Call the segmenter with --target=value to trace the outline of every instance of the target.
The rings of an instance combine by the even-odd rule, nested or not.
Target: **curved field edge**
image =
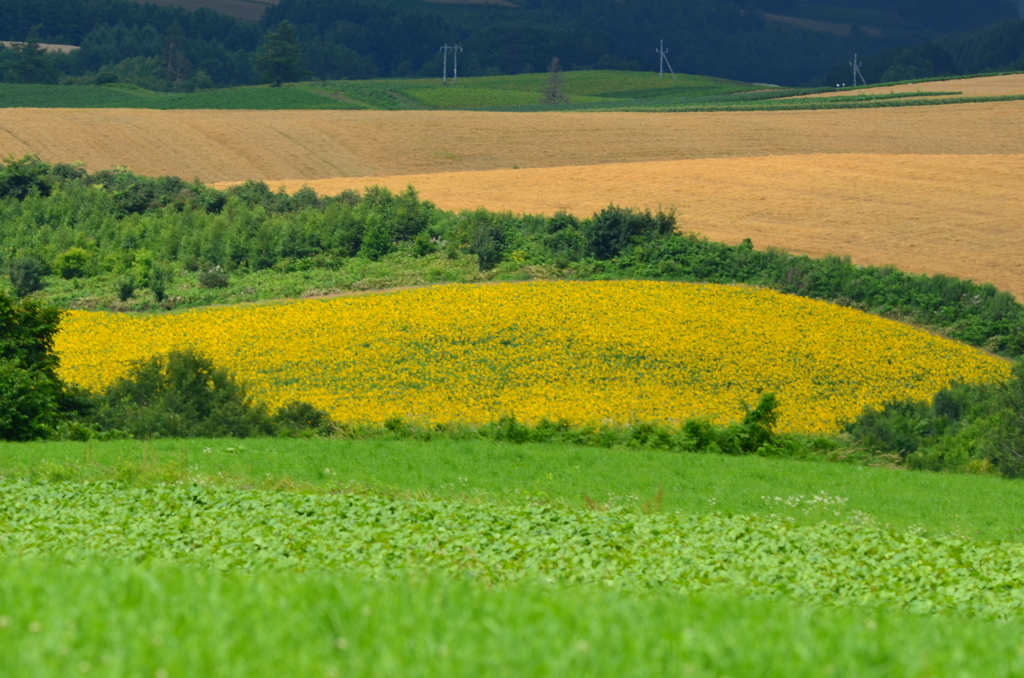
[[[593,587],[561,588],[534,582],[489,589],[469,581],[440,579],[379,581],[341,573],[314,575],[274,573],[238,576],[188,568],[106,563],[67,564],[2,560],[0,564],[0,669],[13,675],[64,676],[95,669],[109,676],[168,675],[276,676],[294,674],[334,677],[390,671],[410,676],[444,675],[474,677],[504,670],[511,675],[759,675],[768,678],[797,678],[835,675],[931,677],[982,675],[998,678],[1018,675],[1024,668],[1017,645],[1024,628],[1020,621],[996,622],[945,615],[921,616],[883,608],[832,608],[767,599],[721,595],[639,595]]]
[[[924,400],[953,383],[995,383],[1009,378],[1009,365],[968,347],[866,313],[772,291],[738,286],[622,281],[438,287],[376,295],[198,311],[147,317],[72,311],[65,317],[55,343],[65,380],[99,392],[139,360],[177,349],[196,348],[236,373],[273,411],[294,399],[309,402],[341,422],[384,422],[395,417],[431,424],[455,422],[482,424],[510,415],[530,424],[542,420],[619,424],[644,421],[679,425],[697,417],[721,424],[737,421],[762,392],[776,393],[780,403],[780,431],[831,434],[866,408],[897,400]]]

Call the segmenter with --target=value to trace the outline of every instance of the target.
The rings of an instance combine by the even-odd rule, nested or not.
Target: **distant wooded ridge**
[[[831,82],[856,53],[865,59],[864,75],[873,83],[889,72],[903,78],[1011,69],[1023,52],[1017,0],[938,0],[925,5],[914,0],[832,0],[830,5],[806,4],[793,0],[753,0],[742,7],[723,0],[654,0],[641,6],[612,0],[590,0],[583,9],[568,0],[522,0],[517,6],[450,4],[413,0],[282,0],[277,4],[247,0],[161,0],[161,5],[114,0],[0,0],[0,40],[26,42],[35,27],[39,44],[81,46],[68,54],[45,52],[42,60],[28,68],[17,50],[0,48],[0,81],[81,84],[118,81],[156,90],[185,90],[259,83],[253,58],[265,35],[286,20],[295,25],[304,65],[310,77],[333,80],[384,77],[432,77],[442,74],[441,44],[460,44],[459,75],[487,75],[543,72],[554,56],[569,70],[592,69],[657,70],[656,48],[663,39],[674,70],[752,82],[794,85]],[[258,22],[236,18],[243,11]],[[951,37],[951,30],[977,32]]]

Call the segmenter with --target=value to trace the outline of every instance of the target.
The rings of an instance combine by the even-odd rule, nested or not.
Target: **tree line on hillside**
[[[801,84],[820,77],[827,64],[847,59],[854,51],[865,54],[921,41],[926,35],[1015,17],[1009,0],[943,0],[929,4],[927,13],[916,0],[902,0],[886,8],[904,28],[877,38],[856,30],[848,37],[812,32],[765,21],[763,12],[790,12],[800,7],[790,0],[752,0],[743,6],[722,0],[646,0],[641,4],[604,0],[591,0],[583,10],[566,0],[529,0],[518,7],[394,4],[364,0],[285,0],[269,8],[258,25],[203,9],[191,11],[117,0],[0,0],[0,39],[25,42],[32,33],[42,42],[80,45],[70,54],[44,54],[45,68],[25,69],[18,51],[0,48],[0,79],[6,82],[65,82],[83,84],[119,81],[157,90],[252,84],[266,79],[254,58],[265,36],[287,21],[295,27],[303,61],[294,75],[331,79],[408,76],[431,77],[441,73],[439,45],[454,42],[464,47],[459,70],[466,75],[542,72],[555,56],[568,69],[656,69],[656,41],[665,39],[675,70],[755,82]],[[874,9],[876,2],[864,0],[847,3],[855,8]]]
[[[918,45],[887,50],[864,58],[861,70],[865,79],[869,84],[951,76],[980,74],[990,72],[1024,71],[1024,21],[1009,21],[995,26],[966,33],[953,35]],[[819,83],[828,86],[837,83],[852,83],[851,68],[844,63],[833,67]]]

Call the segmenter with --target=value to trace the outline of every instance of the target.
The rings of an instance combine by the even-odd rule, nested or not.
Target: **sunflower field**
[[[721,424],[737,421],[764,391],[777,394],[780,405],[779,431],[829,434],[867,408],[898,399],[926,400],[950,383],[996,383],[1009,377],[1010,365],[973,348],[873,315],[827,303],[747,286],[626,281],[444,286],[297,302],[201,309],[163,316],[68,311],[56,340],[64,379],[99,393],[136,361],[177,348],[195,347],[240,376],[258,399],[274,408],[298,399],[328,411],[337,421],[380,423],[394,417],[427,423],[487,423],[509,414],[531,424],[544,419],[618,425],[642,421],[672,424],[699,417]]]

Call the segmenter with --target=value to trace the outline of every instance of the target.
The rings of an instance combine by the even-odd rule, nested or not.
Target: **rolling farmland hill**
[[[399,111],[52,109],[0,109],[0,155],[36,154],[48,161],[83,162],[92,170],[122,165],[147,175],[176,175],[218,183],[260,179],[295,190],[306,182],[327,193],[379,183],[398,189],[414,183],[424,197],[450,209],[478,207],[549,213],[562,209],[585,215],[608,204],[676,208],[683,228],[733,243],[750,236],[758,246],[781,246],[805,254],[850,254],[858,264],[895,264],[912,271],[953,274],[993,283],[1024,297],[1024,270],[1016,214],[1022,213],[1017,183],[1024,155],[1024,136],[1020,132],[1024,101],[1004,101],[935,106],[834,110],[744,111],[701,113]],[[1024,75],[1010,75],[892,87],[989,95],[1024,92]]]

